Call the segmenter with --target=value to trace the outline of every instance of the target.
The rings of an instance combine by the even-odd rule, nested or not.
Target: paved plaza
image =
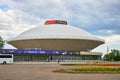
[[[14,63],[16,64],[8,65],[0,65],[0,80],[120,80],[120,74],[76,74],[60,73],[55,73],[51,71],[59,69],[74,68],[71,66],[60,66],[59,64],[55,63],[33,63],[35,64],[31,63],[33,64],[27,63],[29,64],[21,63]]]

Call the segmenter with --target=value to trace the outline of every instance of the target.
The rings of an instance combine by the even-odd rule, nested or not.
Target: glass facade
[[[40,55],[27,55],[23,54],[25,55],[14,55],[14,61],[57,61],[58,59],[62,61],[69,60],[101,60],[101,56],[95,55],[44,55],[46,54]]]

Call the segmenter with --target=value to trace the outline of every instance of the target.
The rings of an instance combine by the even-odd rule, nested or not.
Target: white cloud
[[[39,25],[41,25],[44,20],[43,20],[39,18],[35,18],[23,12],[19,11],[15,11],[11,10],[11,9],[7,11],[2,11],[4,10],[0,9],[0,35],[5,39],[11,38],[16,36],[22,32],[29,29]]]
[[[114,34],[113,30],[99,30],[99,33],[103,33],[104,36],[104,34],[113,35]]]
[[[105,37],[101,36],[97,36],[104,39],[105,40],[105,44],[102,45],[98,47],[93,50],[94,51],[99,52],[97,51],[102,52],[105,54],[106,54],[107,48],[108,47],[110,52],[111,49],[115,49],[120,50],[120,35],[110,35],[112,36],[107,36]]]
[[[107,38],[106,39],[107,44],[109,45],[110,43],[110,46],[116,45],[120,45],[120,35],[114,35],[112,36],[111,36]]]

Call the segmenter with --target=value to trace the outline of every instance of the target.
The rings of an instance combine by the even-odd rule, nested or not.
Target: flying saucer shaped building
[[[88,51],[93,49],[102,44],[104,44],[104,40],[96,37],[92,35],[86,31],[76,27],[68,25],[66,21],[58,20],[50,20],[45,22],[45,25],[37,27],[34,28],[26,31],[22,33],[16,37],[8,40],[7,43],[8,43],[19,49],[32,49],[49,50],[55,50],[72,51]]]
[[[8,43],[13,45],[14,46],[19,49],[30,49],[39,48],[43,50],[63,50],[78,51],[82,51],[91,50],[104,43],[104,40],[98,38],[83,30],[79,28],[72,26],[67,25],[67,22],[66,21],[52,20],[51,21],[47,21],[44,26],[37,27],[26,31],[22,33],[16,37],[12,39],[8,40]]]

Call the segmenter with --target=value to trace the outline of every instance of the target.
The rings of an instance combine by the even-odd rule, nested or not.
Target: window
[[[12,58],[12,55],[0,55],[0,58]]]

